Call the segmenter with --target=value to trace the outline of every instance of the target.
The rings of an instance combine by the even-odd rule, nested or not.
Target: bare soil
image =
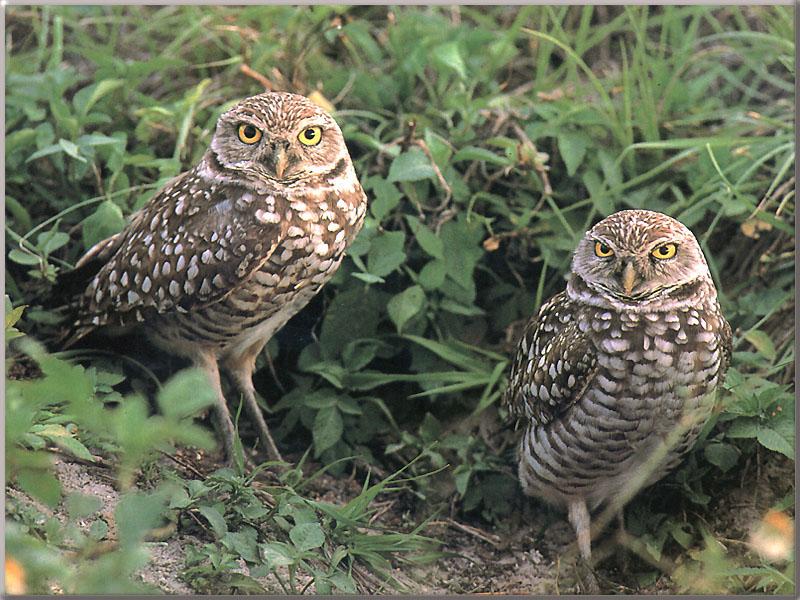
[[[424,533],[441,541],[447,556],[431,564],[396,570],[398,579],[406,584],[410,593],[429,595],[479,593],[502,594],[565,594],[581,592],[570,557],[574,555],[573,534],[563,515],[532,501],[524,501],[520,513],[512,516],[504,529],[493,530],[479,519],[443,517],[432,521]],[[791,491],[794,478],[794,463],[781,456],[769,453],[769,457],[760,456],[758,464],[747,465],[741,472],[740,481],[713,498],[703,516],[710,531],[733,552],[743,552],[750,529],[774,503]],[[185,595],[195,592],[180,576],[184,569],[187,548],[212,541],[174,527],[166,532],[163,539],[147,543],[151,562],[137,574],[143,581],[164,593]],[[107,537],[112,548],[116,538],[114,511],[121,494],[115,487],[113,471],[106,466],[90,465],[57,454],[55,467],[65,493],[78,492],[102,499],[101,517],[110,525]],[[655,594],[676,592],[668,576],[660,576],[645,586],[637,586],[633,574],[637,567],[636,559],[631,563],[621,550],[596,569],[603,592]],[[314,498],[342,504],[359,493],[361,484],[354,476],[338,478],[324,475],[314,481],[308,493]],[[424,516],[409,514],[412,498],[400,498],[395,494],[390,498],[378,498],[383,503],[377,523],[398,529]],[[63,503],[55,510],[48,509],[9,485],[7,494],[18,501],[30,504],[42,513],[66,523],[67,515]],[[210,473],[216,466],[212,460],[200,453],[180,451],[179,459],[193,470]],[[268,593],[283,594],[275,579],[269,577],[258,580]],[[613,531],[598,539],[598,545],[614,546]],[[197,477],[191,471],[178,467],[183,477]],[[175,469],[175,463],[163,459],[165,465]],[[242,562],[240,571],[247,574],[247,566]],[[641,493],[658,492],[657,486]]]

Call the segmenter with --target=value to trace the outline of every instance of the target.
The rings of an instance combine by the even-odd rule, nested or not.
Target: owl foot
[[[602,593],[601,592],[597,576],[590,562],[582,557],[579,557],[576,562],[575,570],[578,589],[578,593],[594,595]]]

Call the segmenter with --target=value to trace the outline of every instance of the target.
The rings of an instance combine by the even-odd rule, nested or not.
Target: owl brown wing
[[[154,197],[133,219],[126,229],[113,237],[101,242],[87,253],[87,260],[103,256],[107,260],[90,282],[80,300],[77,337],[97,326],[108,324],[122,325],[145,320],[154,315],[174,310],[184,312],[218,302],[250,278],[269,258],[285,234],[286,224],[280,217],[283,212],[281,198],[257,196],[244,188],[209,184],[192,170],[175,179]]]
[[[594,347],[589,339],[579,328],[575,318],[574,307],[563,291],[543,305],[538,315],[529,322],[519,342],[512,368],[508,387],[504,395],[504,402],[513,417],[530,420],[541,425],[551,422],[581,398],[596,371],[596,357]]]

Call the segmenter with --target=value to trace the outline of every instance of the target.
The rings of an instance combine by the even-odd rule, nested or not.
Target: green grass
[[[64,495],[48,459],[52,447],[88,461],[99,454],[112,464],[130,502],[148,516],[119,548],[102,556],[98,578],[77,577],[93,560],[80,553],[64,575],[53,567],[57,556],[104,540],[102,528],[74,543],[51,534],[22,510],[9,516],[8,552],[26,568],[30,593],[47,591],[52,584],[76,593],[138,590],[131,574],[143,561],[141,538],[163,515],[179,524],[203,522],[206,545],[189,559],[186,578],[199,591],[257,590],[253,582],[230,574],[230,562],[241,558],[258,572],[279,573],[286,591],[331,590],[378,591],[390,560],[429,553],[433,544],[417,529],[359,537],[373,492],[414,494],[419,521],[452,502],[461,515],[502,531],[524,501],[513,476],[513,431],[500,429],[501,443],[489,445],[479,426],[504,420],[497,401],[505,382],[508,332],[562,288],[571,253],[584,231],[602,217],[623,208],[647,208],[672,214],[693,230],[703,246],[735,339],[733,362],[719,412],[688,462],[662,486],[675,488],[697,518],[636,504],[632,507],[648,559],[689,565],[671,572],[673,590],[782,591],[793,589],[792,568],[745,553],[716,554],[701,520],[714,506],[706,489],[730,489],[750,462],[794,455],[794,348],[791,323],[794,303],[794,25],[789,7],[332,7],[16,7],[6,10],[6,146],[6,343],[14,326],[27,335],[7,350],[6,457],[10,484],[55,507]],[[162,412],[150,415],[142,390],[153,388],[150,374],[123,355],[52,355],[24,339],[46,339],[59,324],[41,302],[58,273],[69,269],[90,245],[122,228],[126,218],[170,178],[195,163],[207,147],[217,116],[237,99],[263,91],[261,84],[242,70],[245,65],[279,89],[321,95],[333,104],[370,203],[366,224],[339,272],[317,299],[271,342],[258,364],[257,384],[276,413],[270,418],[280,446],[341,474],[352,467],[352,456],[384,473],[408,468],[402,493],[387,482],[365,484],[360,508],[320,506],[293,483],[271,492],[275,507],[258,492],[255,478],[225,471],[195,482],[162,473],[153,460],[177,444],[210,445],[210,435],[191,420],[209,398],[186,404],[194,374],[178,373],[154,397]],[[133,490],[150,468],[156,473],[145,496]],[[249,503],[244,510],[231,499],[232,489]],[[241,510],[258,512],[255,525]]]

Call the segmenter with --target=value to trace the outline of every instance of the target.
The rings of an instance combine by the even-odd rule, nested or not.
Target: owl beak
[[[292,162],[289,147],[289,142],[285,140],[277,140],[269,145],[267,154],[263,159],[264,163],[272,172],[277,180],[283,179],[289,170]]]
[[[630,296],[637,282],[637,274],[634,265],[630,262],[628,262],[623,269],[621,279],[623,289],[626,296]]]
[[[288,165],[288,160],[286,148],[279,146],[275,148],[275,152],[273,156],[273,162],[275,174],[277,179],[283,179],[285,173]]]

